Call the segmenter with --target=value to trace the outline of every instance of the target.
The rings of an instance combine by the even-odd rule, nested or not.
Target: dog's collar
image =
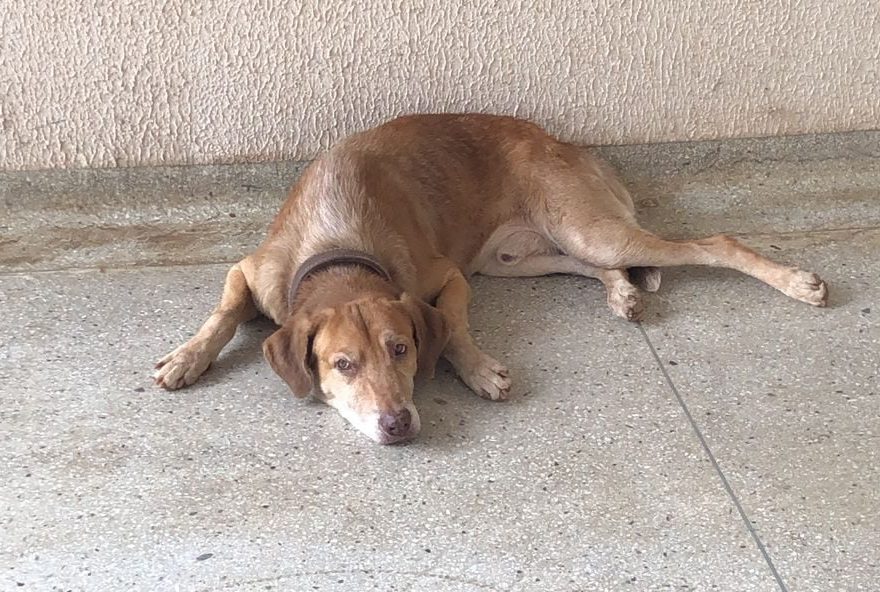
[[[297,293],[303,281],[315,273],[336,265],[358,265],[366,268],[375,273],[384,279],[390,281],[391,277],[389,273],[378,259],[366,252],[350,249],[336,248],[312,256],[305,260],[293,277],[288,292],[288,307],[292,306]]]

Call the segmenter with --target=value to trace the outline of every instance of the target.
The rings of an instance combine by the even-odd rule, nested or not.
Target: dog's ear
[[[311,347],[311,342],[319,326],[319,321],[317,317],[300,314],[294,316],[279,329],[263,342],[263,348],[264,356],[272,368],[289,386],[294,395],[301,398],[309,395],[313,389],[314,383],[310,360],[312,354]]]
[[[405,293],[401,296],[401,300],[408,310],[413,322],[414,334],[418,356],[418,375],[433,379],[436,364],[450,337],[450,329],[445,317],[441,311],[419,299]]]

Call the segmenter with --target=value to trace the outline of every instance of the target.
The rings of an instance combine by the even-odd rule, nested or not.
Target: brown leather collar
[[[372,271],[386,280],[391,281],[390,274],[377,258],[365,252],[352,249],[346,249],[338,248],[319,253],[308,258],[298,269],[291,282],[288,292],[288,307],[292,306],[297,293],[303,281],[315,273],[336,265],[359,265]]]

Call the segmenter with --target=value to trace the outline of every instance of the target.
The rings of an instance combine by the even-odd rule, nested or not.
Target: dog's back
[[[296,264],[330,244],[378,252],[386,242],[402,242],[427,257],[446,256],[465,269],[495,228],[516,218],[526,220],[532,204],[528,202],[546,171],[582,158],[580,150],[558,141],[533,124],[510,117],[474,114],[440,114],[403,117],[345,139],[321,156],[308,168],[274,221],[265,244],[283,243],[297,250],[292,261]]]

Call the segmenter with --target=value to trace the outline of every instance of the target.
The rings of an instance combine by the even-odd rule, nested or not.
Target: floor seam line
[[[783,239],[794,238],[800,236],[806,237],[814,235],[842,233],[865,232],[880,230],[880,226],[874,224],[862,226],[850,226],[831,228],[823,228],[781,231],[730,231],[726,232],[729,236],[743,239],[766,238],[778,237]],[[703,237],[705,235],[686,235],[666,234],[664,238],[677,241]]]
[[[736,508],[750,535],[763,557],[782,592],[790,592],[771,558],[765,546],[758,535],[747,515],[741,503],[720,466],[705,437],[697,424],[679,391],[662,362],[643,325],[639,322],[638,327],[653,357],[672,392],[683,411],[704,452],[708,457],[726,492]]]
[[[855,226],[845,226],[833,228],[824,228],[783,231],[757,232],[746,231],[744,232],[734,232],[728,233],[732,236],[749,237],[772,237],[776,236],[783,237],[791,237],[801,235],[824,234],[840,232],[855,232],[868,231],[880,229],[880,226],[874,225]]]
[[[143,270],[157,270],[173,268],[205,267],[209,266],[232,265],[241,260],[245,255],[240,257],[188,263],[165,263],[137,264],[122,266],[109,265],[105,266],[64,267],[44,269],[24,270],[0,270],[0,277],[25,276],[32,275],[66,273],[87,273],[125,272]]]

